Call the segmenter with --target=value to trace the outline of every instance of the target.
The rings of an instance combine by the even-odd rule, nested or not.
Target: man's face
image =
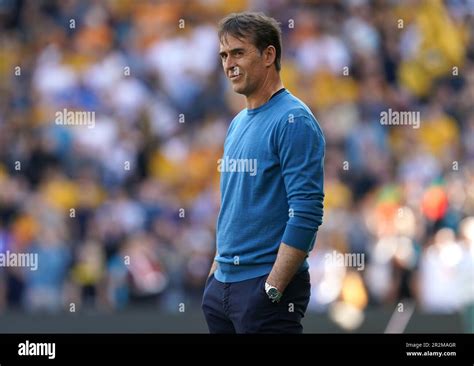
[[[248,96],[255,92],[264,79],[267,71],[263,62],[263,58],[259,51],[248,38],[243,39],[239,39],[227,34],[221,39],[220,48],[220,55],[224,71],[226,75],[232,83],[233,89],[236,93],[242,94]]]

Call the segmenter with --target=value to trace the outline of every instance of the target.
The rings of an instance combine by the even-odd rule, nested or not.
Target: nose
[[[231,57],[227,57],[225,61],[224,62],[224,68],[227,74],[228,74],[233,71],[233,69],[237,67],[237,66],[234,59]]]

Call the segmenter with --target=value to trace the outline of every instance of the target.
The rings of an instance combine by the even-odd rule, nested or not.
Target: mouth
[[[243,75],[241,74],[236,74],[238,75],[231,74],[229,77],[230,80],[234,81],[240,77],[241,76]]]

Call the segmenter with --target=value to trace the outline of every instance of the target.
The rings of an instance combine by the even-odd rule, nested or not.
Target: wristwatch
[[[278,303],[280,300],[283,294],[275,287],[265,282],[265,291],[267,295],[272,302]]]

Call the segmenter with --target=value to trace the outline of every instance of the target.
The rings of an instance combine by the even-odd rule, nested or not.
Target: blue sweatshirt
[[[266,103],[255,109],[244,109],[234,118],[229,127],[225,141],[223,158],[218,160],[218,168],[220,172],[221,206],[217,221],[217,253],[215,260],[219,263],[214,277],[221,282],[237,282],[261,276],[271,272],[281,242],[309,253],[314,245],[318,228],[322,224],[324,194],[323,187],[323,177],[325,142],[323,134],[314,116],[305,104],[283,88]],[[306,259],[299,270],[309,268]]]

